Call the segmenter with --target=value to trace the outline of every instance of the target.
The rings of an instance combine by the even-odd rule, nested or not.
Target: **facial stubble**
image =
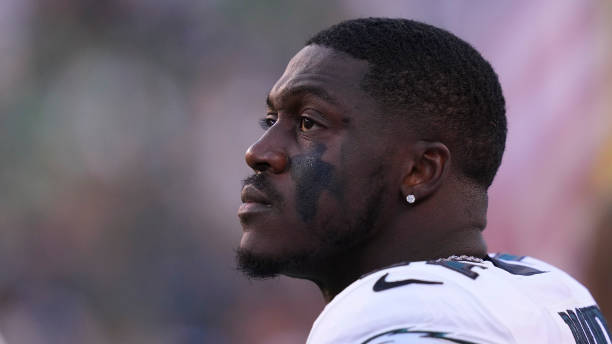
[[[369,238],[378,219],[380,211],[380,204],[384,191],[384,184],[383,179],[384,169],[381,165],[366,178],[370,181],[370,192],[363,200],[363,208],[354,213],[360,214],[352,218],[345,218],[333,225],[325,228],[313,228],[313,221],[319,212],[318,206],[322,193],[327,192],[338,201],[341,206],[341,213],[346,215],[349,208],[344,199],[345,192],[345,186],[335,167],[321,159],[326,149],[325,145],[317,145],[312,151],[303,155],[297,155],[290,159],[290,174],[296,185],[295,209],[301,220],[319,243],[316,249],[297,251],[282,256],[262,253],[256,253],[244,248],[238,248],[236,252],[238,269],[251,278],[270,278],[282,274],[299,277],[303,272],[316,270],[333,262],[337,256],[343,255],[359,246]],[[255,186],[268,194],[282,199],[279,193],[274,190],[261,173],[253,177],[247,178],[244,183],[257,182]]]

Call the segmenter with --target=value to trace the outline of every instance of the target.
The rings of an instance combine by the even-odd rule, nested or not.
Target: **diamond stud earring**
[[[406,201],[410,204],[416,203],[415,202],[416,198],[415,197],[413,194],[408,194],[410,195],[406,196]]]

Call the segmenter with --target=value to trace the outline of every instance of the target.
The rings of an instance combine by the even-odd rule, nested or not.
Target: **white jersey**
[[[347,343],[354,344],[411,343],[484,343],[593,344],[610,344],[610,334],[605,320],[587,289],[566,273],[550,265],[530,257],[520,257],[504,254],[492,254],[481,263],[466,261],[443,261],[413,262],[391,267],[368,274],[351,284],[333,299],[315,321],[306,344]]]

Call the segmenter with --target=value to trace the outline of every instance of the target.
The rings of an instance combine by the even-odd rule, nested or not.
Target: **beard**
[[[251,279],[262,279],[273,278],[286,271],[292,271],[298,269],[304,269],[305,265],[311,265],[308,253],[295,253],[291,255],[281,256],[276,256],[254,253],[249,250],[242,248],[237,248],[236,253],[237,269]]]
[[[323,230],[312,230],[313,235],[317,234],[319,244],[316,249],[294,252],[281,255],[274,255],[253,252],[244,248],[236,248],[236,257],[237,269],[252,279],[263,279],[276,277],[281,274],[298,278],[310,275],[314,271],[320,271],[334,266],[339,257],[355,253],[361,246],[365,245],[371,236],[378,221],[381,208],[381,200],[384,194],[383,170],[379,169],[372,174],[372,193],[366,198],[364,209],[355,217],[341,221],[342,225],[324,228]]]

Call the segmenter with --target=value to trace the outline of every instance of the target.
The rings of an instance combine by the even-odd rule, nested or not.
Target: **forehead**
[[[365,92],[360,88],[360,84],[365,74],[368,70],[368,61],[356,59],[346,54],[333,49],[317,45],[309,45],[300,50],[290,61],[281,77],[275,84],[270,92],[269,98],[273,100],[281,100],[292,91],[304,89],[309,90],[318,89],[338,102],[343,103],[353,98],[363,98]]]

